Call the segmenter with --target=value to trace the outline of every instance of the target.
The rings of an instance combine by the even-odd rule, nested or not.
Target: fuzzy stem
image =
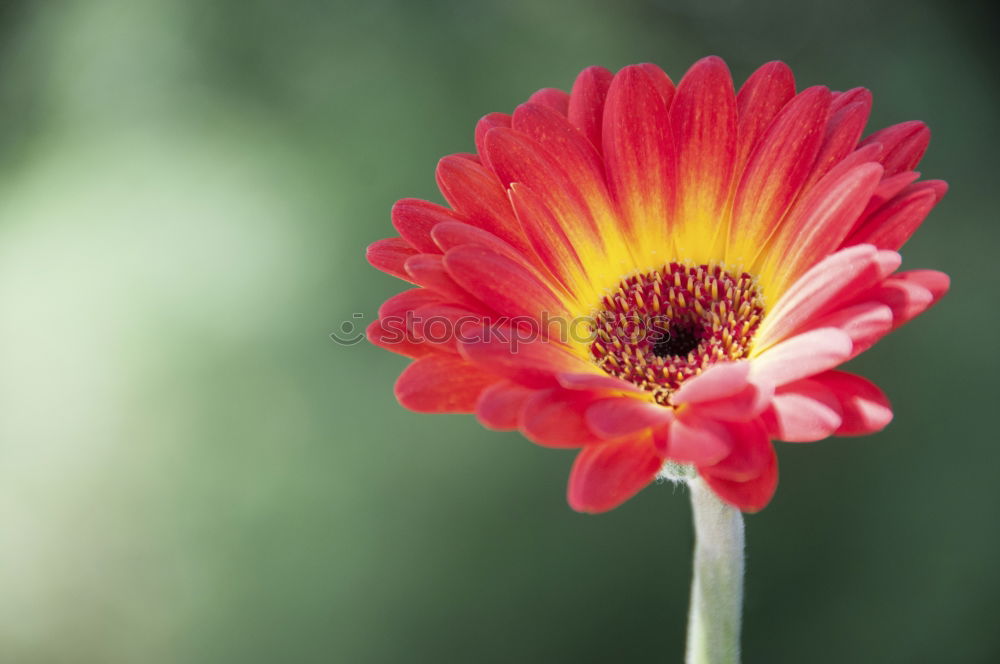
[[[740,511],[720,501],[702,479],[694,478],[689,481],[696,543],[695,548],[687,636],[686,664],[738,664],[740,659],[740,635],[744,564],[744,525]]]

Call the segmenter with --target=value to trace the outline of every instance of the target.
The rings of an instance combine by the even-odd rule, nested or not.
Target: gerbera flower
[[[405,198],[394,206],[391,218],[399,236],[371,244],[367,257],[375,267],[416,285],[385,302],[367,333],[373,343],[415,359],[399,378],[394,389],[401,405],[419,412],[474,413],[488,429],[518,429],[535,444],[580,449],[569,478],[568,503],[579,511],[600,512],[622,504],[672,464],[693,469],[722,500],[747,512],[763,508],[775,492],[778,470],[772,440],[801,442],[880,431],[893,415],[885,395],[866,378],[835,369],[935,303],[949,287],[948,276],[928,269],[899,272],[899,250],[947,190],[942,181],[919,181],[915,168],[929,142],[929,129],[919,121],[897,124],[862,138],[872,99],[863,87],[836,93],[818,85],[796,92],[792,71],[781,62],[766,63],[736,92],[724,61],[711,56],[696,63],[676,85],[654,64],[630,65],[615,74],[595,66],[581,72],[570,91],[540,89],[510,115],[495,113],[482,117],[475,130],[476,154],[447,155],[438,165],[437,182],[449,206]]]

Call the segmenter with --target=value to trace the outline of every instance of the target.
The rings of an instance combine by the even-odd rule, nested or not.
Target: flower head
[[[581,72],[569,93],[543,88],[510,115],[495,113],[482,117],[475,131],[477,154],[454,154],[439,161],[437,180],[448,206],[404,198],[392,210],[397,236],[370,245],[367,258],[375,267],[416,285],[385,302],[367,333],[373,343],[415,359],[395,384],[400,403],[419,412],[475,413],[486,428],[516,429],[541,446],[581,448],[571,472],[568,495],[571,506],[582,511],[611,510],[650,483],[668,462],[692,466],[722,500],[750,512],[766,506],[777,485],[777,461],[771,440],[803,442],[880,431],[893,416],[885,395],[869,380],[835,369],[938,301],[949,286],[947,275],[929,270],[899,271],[899,250],[947,190],[942,181],[919,181],[914,169],[927,146],[930,132],[922,122],[905,122],[862,137],[872,98],[863,87],[836,93],[818,85],[796,93],[792,72],[781,62],[766,63],[736,92],[724,61],[712,56],[697,62],[676,85],[654,64],[628,66],[616,74],[595,66]]]

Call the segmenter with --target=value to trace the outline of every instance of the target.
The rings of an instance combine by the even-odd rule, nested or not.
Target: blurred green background
[[[406,360],[369,346],[337,347],[327,335],[403,287],[365,264],[364,245],[392,233],[388,213],[393,200],[410,195],[439,201],[432,172],[440,155],[472,149],[472,127],[481,114],[512,108],[540,86],[568,86],[583,66],[655,61],[676,78],[696,59],[712,52],[726,58],[739,82],[764,60],[789,61],[801,85],[868,86],[875,94],[872,128],[909,119],[929,121],[935,136],[921,171],[950,181],[952,190],[904,252],[905,266],[942,268],[953,276],[953,291],[938,307],[855,363],[894,400],[898,419],[880,436],[779,448],[783,479],[771,507],[748,519],[749,571],[744,643],[746,662],[1000,662],[997,394],[996,125],[998,98],[996,20],[976,3],[651,0],[564,2],[175,0],[98,0],[78,3],[4,2],[0,11],[0,663],[475,662],[680,662],[692,541],[687,496],[668,485],[654,486],[615,512],[596,517],[574,514],[563,500],[571,454],[534,447],[516,434],[485,432],[470,416],[418,416],[397,407],[390,388]]]

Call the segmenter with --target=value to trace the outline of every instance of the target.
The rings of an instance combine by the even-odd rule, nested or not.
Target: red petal
[[[903,191],[906,187],[918,178],[920,174],[913,171],[909,171],[883,178],[858,221],[861,222],[870,214]]]
[[[857,87],[846,91],[838,93],[834,93],[831,105],[831,111],[835,113],[840,110],[852,104],[859,103],[870,108],[872,104],[872,95],[868,89],[861,87]]]
[[[401,405],[413,411],[427,413],[470,413],[474,411],[476,401],[481,391],[493,383],[497,378],[453,355],[436,354],[417,359],[406,368],[396,381],[394,393]]]
[[[368,246],[366,253],[366,258],[371,265],[377,269],[391,275],[407,281],[412,281],[411,277],[405,271],[405,261],[418,253],[411,245],[401,238],[387,238],[375,242]]]
[[[568,489],[568,502],[573,509],[582,512],[604,512],[618,506],[636,494],[654,479],[662,466],[662,458],[656,451],[648,437],[641,437],[633,440],[609,442],[586,447],[578,455],[572,468]]]
[[[462,355],[485,370],[529,387],[553,387],[557,385],[556,375],[565,372],[585,372],[593,368],[591,364],[572,354],[559,345],[539,339],[516,340],[503,336],[513,332],[490,329],[493,333],[478,340],[461,342],[458,347]]]
[[[588,407],[594,400],[594,395],[586,393],[558,388],[536,392],[526,401],[520,413],[518,427],[529,440],[543,446],[576,448],[602,441],[587,425],[585,415]]]
[[[446,269],[444,257],[438,254],[419,254],[408,259],[405,266],[407,273],[411,276],[411,280],[423,287],[434,291],[439,294],[442,300],[461,304],[473,310],[483,311],[483,305],[461,285],[455,281]]]
[[[675,175],[680,219],[690,220],[694,223],[722,218],[725,207],[728,203],[736,153],[737,125],[737,105],[732,81],[728,68],[720,58],[711,55],[695,63],[681,81],[669,113],[677,155],[677,162]]]
[[[736,482],[712,475],[707,469],[702,475],[708,485],[718,496],[722,500],[746,512],[755,512],[761,510],[769,503],[775,492],[778,480],[778,469],[777,458],[772,448],[769,444],[770,456],[767,465],[758,477],[745,482]]]
[[[799,94],[781,110],[752,156],[736,192],[729,235],[730,247],[734,255],[727,255],[727,262],[750,264],[795,199],[810,173],[822,140],[829,112],[830,94],[825,87],[812,87]]]
[[[495,430],[512,430],[517,428],[521,411],[525,403],[535,394],[535,390],[521,386],[509,381],[503,380],[492,385],[481,392],[475,407],[475,412],[479,421],[484,427]]]
[[[431,230],[436,224],[444,222],[454,222],[458,219],[451,210],[429,202],[417,199],[403,199],[396,202],[391,213],[393,225],[402,237],[421,253],[440,253],[439,248],[431,237]]]
[[[564,116],[567,114],[569,105],[569,96],[565,91],[554,88],[544,88],[537,91],[529,97],[529,102],[546,106]]]
[[[456,305],[439,303],[434,303],[417,308],[413,311],[410,328],[414,337],[441,350],[456,353],[459,340],[480,338],[483,334],[483,328],[489,323],[481,314]]]
[[[880,248],[898,250],[918,228],[939,199],[937,183],[931,181],[914,183],[873,213],[843,242],[845,246],[864,243],[871,244]]]
[[[599,152],[602,148],[601,132],[605,101],[613,76],[610,71],[602,67],[592,66],[584,70],[578,75],[571,92],[568,110],[568,119],[593,145]]]
[[[669,76],[657,65],[650,63],[642,63],[638,65],[649,77],[651,81],[661,95],[665,105],[669,108],[674,98],[675,92],[675,86]]]
[[[375,320],[366,328],[366,336],[369,342],[377,346],[406,357],[417,358],[432,354],[435,350],[430,345],[419,342],[406,330],[405,323],[401,320],[387,322],[380,320]]]
[[[813,171],[803,188],[806,190],[818,181],[855,149],[867,122],[871,107],[870,94],[866,102],[856,102],[834,112],[826,129],[826,133],[814,166]]]
[[[533,191],[539,203],[546,208],[568,238],[583,248],[600,244],[598,230],[587,198],[579,185],[588,190],[591,198],[605,214],[609,213],[610,205],[599,183],[599,172],[586,170],[582,161],[569,157],[565,163],[578,168],[572,175],[563,168],[563,164],[525,134],[509,129],[495,129],[487,135],[486,146],[490,159],[500,180],[508,187],[513,183],[523,184]]]
[[[917,121],[910,121],[888,127],[876,132],[864,140],[862,144],[879,143],[883,145],[884,150],[880,160],[885,167],[886,176],[891,176],[901,172],[913,170],[920,160],[927,148],[930,138],[930,131],[924,123]]]
[[[480,165],[453,155],[442,159],[438,164],[436,175],[439,187],[449,204],[459,212],[472,224],[489,232],[522,251],[530,251],[511,208],[505,189],[495,175]]]
[[[502,113],[490,113],[480,119],[475,128],[475,142],[478,153],[482,159],[486,159],[485,142],[485,137],[489,130],[495,127],[510,127],[512,120],[510,115]]]
[[[673,420],[673,410],[648,401],[627,396],[598,400],[587,408],[586,421],[589,428],[601,438],[610,439],[623,437],[636,434],[644,430],[666,426]]]
[[[795,81],[791,70],[784,62],[774,61],[766,64],[755,71],[744,84],[737,95],[737,104],[739,116],[738,142],[736,156],[736,178],[741,174],[751,154],[777,114],[795,95]]]
[[[723,479],[741,482],[748,481],[766,472],[774,455],[773,446],[761,422],[726,424],[731,443],[730,453],[718,462],[710,465],[699,465],[698,469],[703,474]]]
[[[436,225],[430,234],[441,251],[446,252],[453,248],[464,245],[473,245],[481,247],[520,263],[529,270],[533,268],[525,255],[491,233],[462,222],[446,222]]]
[[[526,316],[537,320],[543,313],[559,316],[565,313],[563,304],[553,291],[534,274],[517,262],[479,246],[465,245],[449,250],[442,261],[449,275],[466,291],[501,315],[514,318]]]
[[[863,377],[840,371],[830,371],[814,377],[815,381],[825,386],[837,400],[842,414],[842,421],[836,433],[845,436],[864,435],[881,431],[892,420],[893,414],[889,400],[878,387]]]
[[[598,190],[606,195],[603,178],[603,162],[595,147],[564,117],[543,106],[535,104],[523,104],[517,108],[513,117],[513,128],[527,136],[556,160],[586,197],[590,191]]]
[[[422,288],[414,288],[397,294],[389,298],[379,307],[378,314],[379,318],[385,320],[393,318],[405,318],[408,312],[411,312],[422,306],[443,302],[442,297],[435,292]]]
[[[781,226],[767,252],[768,256],[762,271],[775,273],[775,288],[779,290],[835,251],[849,231],[878,185],[882,175],[882,167],[876,163],[866,163],[843,172],[837,167],[805,195]]]

